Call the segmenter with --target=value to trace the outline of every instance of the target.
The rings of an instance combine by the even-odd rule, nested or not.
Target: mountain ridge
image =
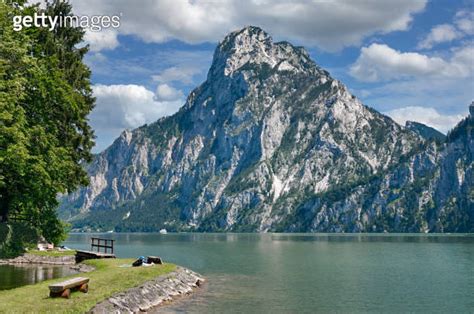
[[[415,132],[425,139],[431,141],[429,140],[433,140],[444,141],[447,137],[442,133],[434,128],[419,122],[413,121],[406,121],[405,127]]]
[[[336,198],[331,205],[319,197],[350,185],[371,187],[370,180],[390,171],[432,145],[416,133],[399,125],[391,119],[364,105],[342,84],[311,60],[305,50],[285,42],[275,43],[269,35],[258,27],[248,27],[230,34],[217,46],[206,81],[191,92],[182,108],[174,115],[131,131],[126,131],[88,166],[91,182],[90,186],[70,194],[61,202],[60,215],[79,230],[154,231],[164,228],[176,231],[346,231],[438,231],[427,215],[417,228],[393,223],[389,226],[379,225],[376,221],[394,209],[383,203],[378,211],[360,201],[346,206],[342,213],[349,211],[352,215],[341,214]],[[421,207],[410,204],[399,216],[407,215],[411,211],[423,214]],[[438,158],[437,146],[433,146],[431,155],[424,159]],[[465,171],[472,171],[472,158]],[[348,197],[361,197],[342,193]],[[329,221],[324,224],[314,222]]]

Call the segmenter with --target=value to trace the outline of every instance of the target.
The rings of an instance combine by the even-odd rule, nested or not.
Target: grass
[[[44,251],[34,250],[30,250],[25,253],[39,256],[44,256],[55,257],[68,256],[75,255],[76,251],[74,250],[58,251],[60,250]]]
[[[172,264],[155,265],[151,267],[119,267],[125,264],[130,265],[135,260],[131,259],[96,259],[83,262],[97,268],[92,272],[73,275],[63,278],[44,281],[34,285],[25,286],[10,290],[0,291],[0,313],[83,313],[88,311],[97,303],[109,297],[114,294],[139,285],[146,281],[175,270],[176,266]],[[89,293],[73,292],[70,299],[58,298],[49,298],[49,290],[48,285],[62,281],[68,278],[78,277],[80,276],[90,278]]]

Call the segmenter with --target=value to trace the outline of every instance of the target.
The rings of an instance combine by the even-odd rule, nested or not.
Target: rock
[[[406,128],[411,130],[412,131],[413,131],[425,139],[429,141],[433,140],[437,140],[441,142],[445,140],[446,136],[442,133],[433,128],[418,122],[411,121],[407,121],[405,125]]]
[[[116,294],[105,300],[99,303],[90,310],[89,313],[134,313],[145,312],[161,304],[166,301],[170,301],[181,295],[186,295],[192,293],[194,289],[202,285],[205,280],[201,276],[194,272],[178,266],[175,271],[152,280],[148,281],[141,285]]]
[[[76,264],[75,257],[74,255],[66,256],[40,256],[38,255],[25,253],[25,254],[12,259],[0,260],[0,263],[9,264],[40,264],[61,265],[72,265]]]

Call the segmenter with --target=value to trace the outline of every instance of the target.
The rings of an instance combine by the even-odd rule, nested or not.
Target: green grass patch
[[[57,250],[48,251],[30,250],[24,253],[38,256],[40,256],[59,257],[64,256],[70,256],[75,255],[76,251],[74,250],[61,251]]]
[[[44,281],[38,284],[25,286],[10,290],[0,291],[0,313],[83,313],[88,311],[96,304],[114,294],[139,285],[146,281],[175,270],[176,266],[172,264],[155,265],[151,267],[119,267],[122,265],[130,265],[135,259],[96,259],[83,262],[97,268],[92,272],[73,275],[63,278]],[[85,277],[90,278],[89,293],[73,292],[70,299],[58,298],[50,298],[48,285],[55,283],[74,277]]]

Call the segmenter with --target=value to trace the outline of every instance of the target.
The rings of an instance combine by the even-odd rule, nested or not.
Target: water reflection
[[[21,264],[16,265],[0,265],[0,290],[10,289],[25,285],[37,283],[42,281],[67,276],[78,272],[73,270],[68,265],[43,265]]]
[[[419,243],[458,243],[462,242],[467,243],[474,243],[474,234],[365,234],[333,234],[272,234],[271,237],[273,241],[303,241],[338,242],[383,242],[404,243],[408,242]]]

